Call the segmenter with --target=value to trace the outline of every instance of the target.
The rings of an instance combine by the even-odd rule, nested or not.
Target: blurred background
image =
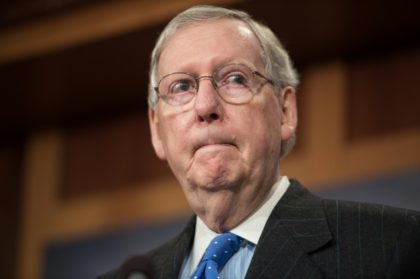
[[[149,55],[160,31],[172,16],[194,4],[213,4],[245,10],[271,27],[287,48],[301,76],[301,84],[298,91],[299,113],[298,143],[294,151],[282,163],[281,172],[300,181],[313,191],[323,196],[383,203],[420,210],[420,26],[418,1],[342,0],[247,1],[233,0],[195,1],[143,0],[5,0],[0,3],[0,250],[0,278],[91,278],[118,265],[129,255],[146,251],[179,232],[191,213],[175,180],[166,164],[156,158],[150,144],[147,120],[146,96]]]

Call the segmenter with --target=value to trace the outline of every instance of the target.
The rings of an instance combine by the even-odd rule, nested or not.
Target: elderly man
[[[280,160],[292,148],[297,125],[296,88],[298,79],[287,53],[271,30],[252,19],[244,12],[209,6],[196,6],[176,16],[163,31],[152,54],[149,95],[149,115],[153,146],[159,158],[166,160],[178,180],[195,215],[181,234],[171,241],[147,255],[156,278],[398,278],[419,277],[420,250],[419,213],[383,206],[320,199],[309,192],[295,181],[279,175]],[[102,278],[126,278],[144,258],[135,258],[121,268],[107,274]]]

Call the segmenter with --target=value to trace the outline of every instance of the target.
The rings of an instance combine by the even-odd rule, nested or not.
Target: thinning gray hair
[[[259,42],[261,47],[261,57],[265,66],[266,71],[274,82],[275,87],[282,88],[289,86],[296,88],[299,82],[297,73],[291,61],[287,52],[275,34],[265,25],[252,19],[248,13],[242,11],[206,5],[198,5],[190,8],[180,13],[170,21],[160,35],[152,52],[149,76],[148,103],[149,107],[154,109],[158,102],[158,97],[155,88],[157,84],[157,66],[159,62],[160,56],[166,44],[176,32],[176,31],[185,26],[202,22],[226,19],[233,19],[241,21],[247,25],[254,34]],[[281,152],[281,157],[284,157],[293,148],[296,137],[294,134],[293,137],[282,143]]]

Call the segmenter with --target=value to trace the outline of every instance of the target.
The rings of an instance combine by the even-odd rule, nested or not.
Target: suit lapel
[[[288,277],[293,278],[322,278],[321,272],[313,262],[309,259],[308,254],[313,253],[326,244],[332,239],[322,205],[321,200],[299,185],[297,181],[291,180],[291,185],[277,205],[270,216],[264,229],[247,273],[246,278],[284,278]]]
[[[156,273],[156,278],[165,279],[172,278],[177,279],[184,260],[187,256],[191,248],[193,240],[195,228],[195,222],[196,218],[194,215],[189,222],[186,227],[176,239],[173,243],[169,244],[162,249],[163,253],[153,259],[155,267]]]

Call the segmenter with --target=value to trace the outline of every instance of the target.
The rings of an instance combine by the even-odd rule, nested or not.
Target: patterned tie
[[[233,254],[237,252],[239,248],[241,238],[233,233],[228,232],[217,236],[212,240],[207,249],[202,259],[193,275],[192,275],[191,279],[219,279],[219,272],[230,258]]]

